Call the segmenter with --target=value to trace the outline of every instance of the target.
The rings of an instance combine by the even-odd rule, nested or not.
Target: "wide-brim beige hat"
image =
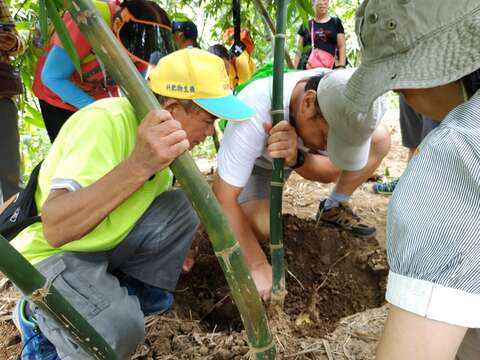
[[[390,90],[435,87],[456,81],[480,68],[480,0],[365,0],[356,12],[356,32],[361,49],[362,63],[349,81],[345,94],[353,107],[359,111],[366,111],[378,96]]]

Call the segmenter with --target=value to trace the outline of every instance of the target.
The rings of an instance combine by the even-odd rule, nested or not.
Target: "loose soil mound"
[[[336,328],[341,318],[382,305],[387,269],[384,250],[380,249],[375,238],[356,238],[345,232],[323,224],[317,227],[313,220],[304,220],[287,214],[284,219],[285,256],[287,264],[286,280],[288,293],[285,304],[285,317],[280,324],[276,324],[280,353],[290,354],[305,348],[305,342],[317,341]],[[188,274],[182,275],[175,296],[176,302],[174,314],[167,318],[149,318],[147,322],[148,334],[146,344],[138,351],[139,358],[178,359],[239,359],[248,358],[248,348],[244,334],[239,332],[243,327],[237,310],[231,299],[223,274],[205,234],[199,233],[195,242],[198,252],[194,269]],[[305,356],[296,358],[309,358]]]

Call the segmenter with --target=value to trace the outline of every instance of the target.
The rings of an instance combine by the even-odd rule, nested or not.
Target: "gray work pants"
[[[175,287],[186,255],[198,225],[198,218],[183,192],[179,190],[164,192],[153,202],[123,242],[111,251],[94,253],[77,253],[67,252],[56,254],[37,264],[36,268],[47,277],[62,294],[86,319],[111,346],[120,359],[125,359],[133,353],[144,337],[144,317],[136,296],[129,296],[126,288],[120,286],[118,280],[111,272],[118,270],[150,285],[172,291]],[[55,346],[61,359],[82,360],[90,358],[69,339],[55,323],[42,314],[39,309],[35,307],[34,312],[42,332]]]
[[[0,203],[6,200],[20,190],[19,184],[20,182],[20,164],[19,141],[18,120],[17,109],[13,100],[9,98],[0,98]]]

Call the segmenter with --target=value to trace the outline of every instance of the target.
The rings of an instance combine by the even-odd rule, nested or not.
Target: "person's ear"
[[[162,109],[168,111],[173,115],[173,113],[177,108],[180,104],[174,99],[170,99],[170,98],[166,100],[164,104],[162,104]]]
[[[162,109],[163,109],[170,112],[174,118],[178,115],[183,116],[187,111],[184,107],[179,101],[175,99],[170,98],[162,105]]]
[[[181,31],[177,31],[173,33],[173,35],[174,39],[178,41],[182,39],[183,33]]]
[[[304,94],[302,104],[305,108],[301,110],[303,110],[310,115],[313,116],[316,114],[317,110],[316,104],[317,100],[317,93],[316,91],[311,89],[312,90],[307,90]]]

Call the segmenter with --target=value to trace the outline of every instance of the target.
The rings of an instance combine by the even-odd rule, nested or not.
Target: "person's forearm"
[[[235,202],[234,204],[228,204],[223,203],[222,206],[236,239],[239,243],[248,265],[251,269],[268,261],[251,227],[247,218],[243,212],[239,204]]]
[[[79,109],[89,105],[95,101],[96,99],[86,93],[72,82],[70,79],[56,79],[51,81],[50,80],[44,81],[45,85],[59,97],[64,102],[74,106]]]
[[[214,181],[213,189],[220,204],[231,227],[236,239],[239,243],[248,265],[251,268],[255,267],[268,261],[258,241],[248,220],[238,202],[236,197],[224,196],[226,195],[220,193]]]
[[[319,155],[317,154],[307,153],[305,157],[305,162],[303,166],[294,170],[306,179],[323,183],[330,183],[336,181],[341,172],[331,161],[327,156]]]
[[[295,69],[297,69],[300,63],[302,54],[304,49],[303,42],[303,37],[301,36],[297,36],[296,47],[296,51],[294,61],[294,65]]]
[[[297,52],[294,59],[293,64],[294,64],[294,68],[297,69],[300,61],[300,57],[301,58],[299,54],[297,53],[299,52]]]
[[[337,67],[338,66],[346,66],[346,46],[341,46],[338,51],[339,51],[339,58]]]
[[[144,184],[148,177],[136,170],[136,166],[132,161],[127,159],[93,184],[87,187],[71,192],[64,190],[53,190],[49,196],[43,207],[42,216],[44,235],[51,246],[58,247],[79,239],[91,231],[115,209]]]
[[[50,51],[45,62],[45,64],[41,74],[41,80],[45,85],[65,102],[74,106],[80,109],[90,104],[96,100],[93,97],[86,93],[70,80],[71,75],[76,71],[74,65],[65,50],[59,46],[55,45]]]

